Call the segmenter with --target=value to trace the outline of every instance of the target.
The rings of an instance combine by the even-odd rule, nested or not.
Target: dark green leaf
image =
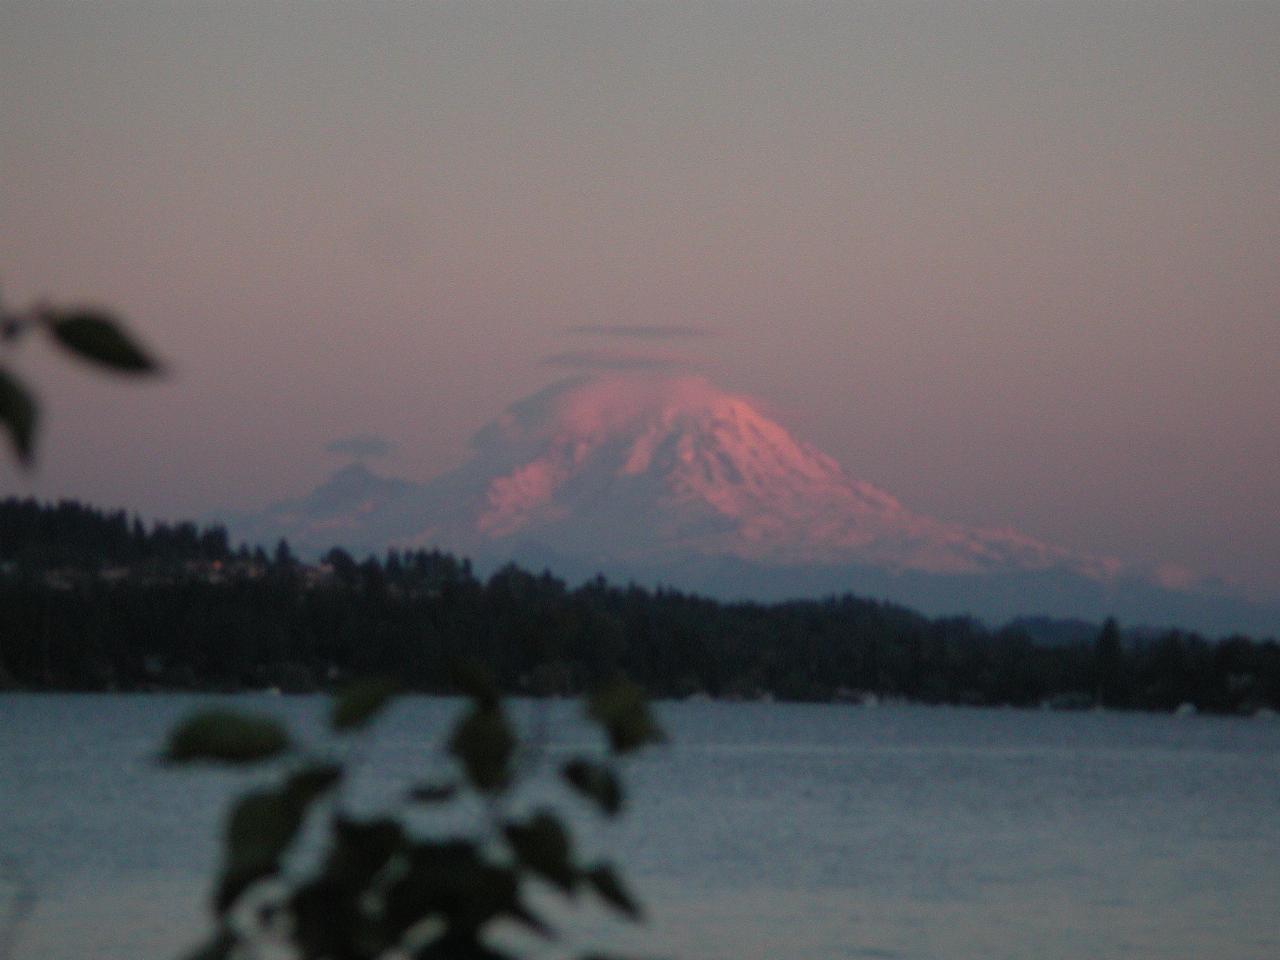
[[[623,798],[622,788],[614,772],[603,765],[581,758],[577,758],[566,763],[561,770],[562,776],[575,790],[596,802],[606,815],[616,815],[621,809]]]
[[[587,706],[588,716],[604,728],[612,749],[618,753],[630,752],[648,743],[665,742],[665,736],[652,718],[647,700],[639,687],[627,681],[617,681],[595,691],[589,699]]]
[[[420,841],[411,845],[385,897],[386,917],[393,928],[403,931],[427,918],[438,918],[449,933],[473,934],[499,916],[509,916],[536,929],[545,929],[519,902],[519,879],[513,867],[488,862],[475,844],[456,840],[442,842]]]
[[[358,682],[347,689],[335,699],[331,714],[331,725],[336,730],[341,731],[365,726],[381,711],[397,692],[398,686],[394,681],[384,678],[372,678]]]
[[[17,341],[22,335],[26,333],[30,325],[30,318],[11,315],[0,317],[0,341],[11,343]]]
[[[278,755],[289,747],[289,741],[282,724],[270,717],[213,709],[189,717],[171,731],[164,758],[172,762],[217,761],[232,763],[249,763]]]
[[[382,817],[364,821],[341,817],[334,822],[334,843],[326,864],[327,875],[345,887],[361,889],[380,871],[391,858],[405,847],[404,827],[391,817]]]
[[[235,936],[227,930],[220,930],[208,941],[184,956],[183,960],[227,960],[238,941]]]
[[[520,862],[567,892],[572,892],[578,872],[571,859],[569,836],[558,820],[549,813],[541,812],[524,824],[509,823],[505,831],[508,839]]]
[[[343,778],[343,772],[340,766],[332,764],[317,764],[300,770],[291,775],[286,782],[284,792],[285,796],[291,804],[304,811],[312,801],[336,785]]]
[[[30,393],[16,378],[0,367],[0,423],[4,424],[15,452],[21,462],[29,463],[33,451],[38,413],[37,406]]]
[[[482,664],[467,660],[457,659],[450,663],[449,670],[452,681],[460,692],[471,699],[481,708],[491,709],[497,706],[499,699],[499,691],[490,671]]]
[[[290,937],[301,958],[368,956],[355,950],[352,942],[362,924],[362,917],[357,901],[363,889],[345,884],[330,876],[324,875],[300,884],[294,888],[284,908],[290,921]]]
[[[506,912],[514,919],[543,938],[549,940],[555,939],[556,934],[554,929],[547,924],[543,919],[535,914],[523,903],[517,899],[508,907]]]
[[[588,871],[584,876],[600,897],[616,909],[630,918],[637,921],[642,920],[642,911],[638,904],[622,884],[612,867],[602,863]]]
[[[499,706],[486,707],[477,705],[457,724],[449,744],[449,751],[461,761],[470,781],[477,789],[490,792],[503,790],[510,781],[509,762],[516,746],[516,740]]]
[[[215,901],[218,912],[226,912],[242,892],[256,881],[278,871],[280,858],[292,842],[305,820],[309,805],[341,779],[342,770],[334,765],[315,765],[299,771],[290,776],[279,791],[261,791],[246,795],[233,808],[226,831],[226,862]]]
[[[280,858],[294,838],[303,820],[302,809],[283,792],[261,791],[243,796],[233,808],[226,829],[226,862],[221,883],[216,898],[216,907],[219,913],[225,912],[245,889],[255,881],[278,872]]]
[[[444,784],[423,784],[413,787],[409,792],[409,799],[414,802],[425,803],[436,803],[445,802],[456,796],[458,787],[454,784],[448,783]]]
[[[49,312],[44,318],[56,342],[75,356],[118,372],[137,374],[155,372],[158,368],[157,363],[142,350],[131,337],[126,334],[116,320],[106,313],[94,310],[77,310],[62,312]]]

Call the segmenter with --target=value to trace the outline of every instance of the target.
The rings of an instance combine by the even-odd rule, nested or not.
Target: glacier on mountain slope
[[[1069,562],[1102,575],[1107,565],[1080,559],[1011,531],[992,531],[939,522],[908,510],[892,495],[848,475],[831,457],[795,438],[742,397],[718,390],[701,377],[663,379],[613,378],[560,383],[519,405],[477,437],[477,457],[464,469],[484,495],[474,516],[475,531],[493,541],[525,534],[560,547],[630,559],[657,558],[674,553],[732,557],[777,564],[863,562],[888,568],[950,573],[976,572],[993,567],[1041,568]]]

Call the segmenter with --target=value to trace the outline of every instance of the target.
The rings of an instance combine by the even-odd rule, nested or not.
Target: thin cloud
[[[687,325],[603,324],[587,324],[567,327],[570,333],[624,338],[649,340],[698,338],[708,336],[713,332],[707,328]]]
[[[584,370],[639,371],[662,370],[687,365],[683,358],[662,354],[621,352],[603,350],[575,350],[556,353],[543,357],[543,365]]]
[[[364,433],[336,439],[327,444],[325,448],[327,452],[358,459],[382,458],[392,455],[397,449],[399,444],[386,438],[372,434]]]

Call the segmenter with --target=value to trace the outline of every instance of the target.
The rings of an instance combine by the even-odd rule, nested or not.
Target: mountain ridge
[[[615,377],[565,379],[519,401],[474,435],[470,460],[425,484],[383,477],[359,463],[346,466],[309,495],[230,522],[235,534],[260,541],[285,536],[304,551],[340,544],[358,551],[435,546],[471,555],[482,567],[515,559],[571,577],[599,572],[698,590],[726,599],[752,599],[737,593],[750,586],[762,600],[823,593],[852,591],[914,605],[936,614],[964,612],[996,620],[1035,614],[1100,618],[1114,613],[1152,623],[1168,623],[1175,609],[1197,626],[1231,630],[1280,622],[1274,611],[1189,581],[1172,590],[1157,574],[1113,559],[1079,555],[1008,528],[993,529],[934,519],[911,510],[890,493],[855,477],[815,446],[797,439],[743,396],[720,390],[702,377]]]

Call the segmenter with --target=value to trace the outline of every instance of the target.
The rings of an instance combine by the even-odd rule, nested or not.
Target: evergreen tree
[[[1123,656],[1120,630],[1117,620],[1113,617],[1106,620],[1096,640],[1094,652],[1095,686],[1095,699],[1098,704],[1110,708],[1121,706],[1121,700]]]

